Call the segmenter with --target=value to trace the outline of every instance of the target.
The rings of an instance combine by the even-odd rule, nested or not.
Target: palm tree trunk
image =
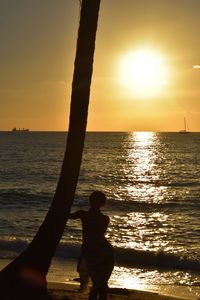
[[[5,291],[4,299],[16,299],[17,292],[23,300],[22,290],[27,290],[26,299],[31,299],[30,290],[32,295],[37,290],[46,290],[46,275],[50,266],[52,259],[64,230],[73,201],[78,180],[84,144],[88,110],[91,80],[93,69],[93,60],[99,8],[100,4],[100,0],[82,0],[81,11],[81,15],[79,28],[72,86],[70,118],[66,149],[60,176],[56,191],[50,208],[39,230],[26,250],[22,253],[12,262],[1,271],[0,278],[1,289]],[[5,294],[12,290],[12,294]],[[38,294],[36,299],[40,299]]]

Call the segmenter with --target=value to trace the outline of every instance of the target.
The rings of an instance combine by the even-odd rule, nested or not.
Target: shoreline
[[[108,299],[118,300],[122,299],[127,300],[135,299],[136,300],[179,300],[196,299],[194,298],[187,298],[178,296],[174,296],[148,291],[137,290],[133,289],[119,288],[111,288],[113,287],[109,288],[109,294]],[[77,284],[69,284],[52,282],[48,282],[48,290],[53,299],[54,300],[60,299],[60,300],[64,299],[77,300],[81,299],[86,300],[88,299],[88,293],[80,293],[79,290],[79,285]]]
[[[116,300],[122,299],[126,300],[130,299],[147,300],[171,300],[180,299],[184,300],[188,299],[199,300],[200,298],[200,286],[192,286],[170,285],[148,285],[138,285],[133,283],[131,286],[129,283],[128,288],[125,280],[123,285],[118,282],[111,276],[109,283],[109,290],[111,293],[109,299]],[[50,293],[53,297],[53,299],[65,300],[70,299],[74,300],[87,299],[88,294],[83,294],[79,292],[78,275],[76,271],[76,260],[58,260],[54,258],[53,260],[47,276],[47,286]],[[8,264],[12,260],[8,259],[0,259],[0,270]]]
[[[118,279],[113,272],[109,281],[109,288],[118,290],[119,291],[134,291],[135,294],[148,293],[155,295],[163,296],[168,297],[172,297],[176,299],[196,299],[200,300],[200,286],[191,286],[168,284],[146,284],[145,282],[142,284],[135,281],[129,279],[130,283],[125,280],[127,279],[121,280]],[[78,290],[79,285],[77,280],[79,276],[76,270],[76,266],[77,260],[58,260],[54,258],[51,265],[47,278],[47,282],[52,286],[57,284],[59,288],[63,286],[64,288],[72,287]],[[61,269],[64,272],[61,275]],[[143,299],[142,297],[137,299]],[[159,299],[158,297],[154,299]],[[80,298],[80,292],[79,295]]]
[[[194,292],[190,294],[187,287],[183,286],[150,286],[146,289],[128,288],[119,287],[114,285],[109,285],[109,291],[110,299],[124,299],[153,300],[173,300],[177,299],[188,300],[200,300],[200,287],[196,288],[196,296]],[[47,286],[50,293],[53,297],[53,299],[67,299],[66,296],[73,300],[86,299],[88,298],[88,293],[83,293],[85,294],[79,292],[79,285],[76,281],[67,283],[61,282],[56,282],[48,281]]]

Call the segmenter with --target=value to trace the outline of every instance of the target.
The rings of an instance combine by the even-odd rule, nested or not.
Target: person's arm
[[[81,219],[84,213],[84,211],[83,210],[79,210],[75,212],[69,214],[69,219]]]
[[[104,227],[105,233],[109,225],[110,219],[108,216],[105,216]]]

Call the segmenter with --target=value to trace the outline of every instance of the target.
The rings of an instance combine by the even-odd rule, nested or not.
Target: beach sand
[[[111,276],[109,283],[110,290],[111,294],[109,299],[146,299],[154,300],[173,299],[200,299],[200,287],[195,287],[176,285],[160,285],[159,283],[156,285],[142,285],[134,284],[134,281],[130,281],[131,283],[127,284],[127,282],[118,280],[115,276]],[[78,277],[78,273],[76,271],[76,260],[54,260],[53,261],[47,277],[48,284],[50,291],[53,295],[57,295],[55,299],[64,299],[61,295],[69,295],[70,299],[87,299],[87,295],[83,295],[78,292],[79,286],[77,281]]]
[[[109,283],[109,300],[120,300],[118,299],[127,300],[131,299],[140,300],[157,300],[196,299],[200,300],[200,287],[194,287],[192,288],[184,286],[176,286],[172,285],[166,286],[158,285],[150,286],[134,286],[130,288],[125,288],[117,282],[112,280],[112,277]],[[86,300],[88,297],[88,293],[83,294],[79,292],[78,274],[76,271],[76,260],[69,260],[65,261],[61,260],[57,260],[53,259],[49,272],[47,276],[48,288],[49,292],[53,299],[58,300]],[[0,270],[10,262],[10,260],[4,259],[0,259]]]
[[[111,300],[120,300],[118,299],[127,300],[131,299],[138,300],[166,300],[189,299],[177,296],[170,296],[162,294],[151,292],[146,291],[136,290],[117,288],[110,288],[109,290],[109,294],[108,299]],[[88,293],[84,293],[84,294],[79,292],[79,286],[76,284],[70,284],[52,283],[48,283],[49,294],[51,295],[53,299],[57,300],[68,300],[66,299],[75,300],[87,300],[88,298]]]

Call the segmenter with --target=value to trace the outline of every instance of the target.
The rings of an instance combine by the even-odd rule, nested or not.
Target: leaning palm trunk
[[[82,157],[85,137],[91,81],[93,68],[93,58],[95,46],[95,41],[100,0],[82,0],[80,24],[79,28],[72,89],[70,118],[66,149],[60,177],[52,203],[44,221],[27,249],[12,262],[1,271],[0,276],[1,291],[4,290],[4,299],[16,299],[17,295],[23,299],[45,299],[46,289],[46,275],[50,266],[52,258],[61,239],[74,197],[78,179]]]

